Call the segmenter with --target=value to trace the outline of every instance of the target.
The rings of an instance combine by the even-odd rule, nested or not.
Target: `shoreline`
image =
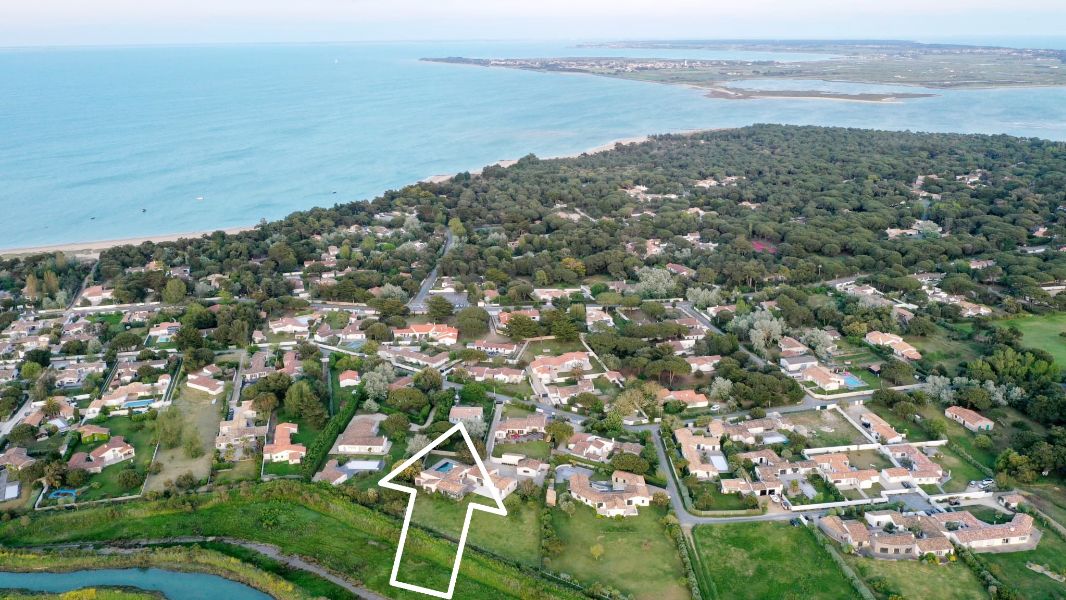
[[[92,253],[122,245],[138,245],[145,242],[167,242],[190,238],[197,238],[212,234],[219,230],[230,235],[254,229],[255,225],[220,229],[139,236],[134,237],[78,242],[8,248],[0,248],[0,255],[5,257],[62,252],[85,253]]]
[[[88,255],[99,254],[100,251],[123,245],[138,245],[145,242],[171,242],[183,239],[203,237],[221,231],[227,234],[234,234],[255,229],[254,225],[218,229],[173,233],[168,233],[122,238],[4,248],[0,248],[0,257],[13,257],[60,252]],[[562,154],[537,158],[548,160],[575,158],[585,154],[591,155],[613,150],[617,144],[629,145],[648,141],[654,133],[618,138],[588,149]],[[441,183],[449,180],[462,172],[468,172],[474,176],[479,175],[486,166],[499,166],[506,168],[516,163],[516,159],[502,159],[475,170],[461,171],[451,174],[432,175],[403,186],[421,183]],[[729,128],[702,128],[673,132],[663,132],[686,135],[707,131],[716,131]],[[307,210],[315,207],[308,207],[294,211]]]

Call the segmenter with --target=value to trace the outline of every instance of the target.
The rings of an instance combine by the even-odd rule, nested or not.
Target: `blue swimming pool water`
[[[847,387],[852,389],[866,386],[864,382],[856,376],[849,373],[844,375],[844,382]]]
[[[139,400],[127,402],[124,404],[124,408],[138,408],[150,406],[154,401],[151,399],[147,399],[145,400]]]
[[[436,471],[443,473],[448,473],[454,468],[454,464],[450,462],[446,462],[436,467]]]

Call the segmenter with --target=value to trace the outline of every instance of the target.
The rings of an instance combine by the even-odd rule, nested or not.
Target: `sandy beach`
[[[218,230],[152,235],[119,239],[69,243],[28,247],[0,249],[0,256],[12,256],[59,252],[94,253],[117,246],[126,245],[138,245],[145,242],[162,242],[175,241],[185,238],[196,238],[211,234]],[[233,234],[254,229],[254,226],[221,229],[228,234]]]

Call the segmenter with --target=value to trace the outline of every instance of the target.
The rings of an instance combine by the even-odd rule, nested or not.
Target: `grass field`
[[[852,466],[859,469],[865,469],[872,468],[879,469],[890,468],[894,466],[890,460],[883,454],[876,450],[864,450],[860,451],[847,452],[847,455]]]
[[[547,461],[551,453],[551,448],[548,442],[538,440],[516,443],[497,443],[493,449],[493,456],[498,458],[507,453],[521,454],[531,458]]]
[[[880,600],[886,600],[893,595],[907,599],[938,600],[984,600],[988,598],[988,594],[976,576],[963,563],[952,563],[941,565],[931,565],[923,562],[910,560],[894,561],[860,557],[855,555],[845,555],[845,560],[876,594]]]
[[[79,540],[96,541],[123,539],[161,538],[184,535],[223,535],[278,545],[287,553],[313,558],[316,562],[393,599],[411,600],[425,596],[392,588],[388,582],[399,536],[400,521],[351,502],[336,490],[287,481],[255,485],[245,491],[233,490],[223,495],[189,497],[201,501],[195,510],[174,510],[164,502],[145,502],[34,516],[29,526],[14,521],[0,524],[0,541],[8,546]],[[576,600],[580,595],[466,548],[454,597],[475,600],[542,597]],[[410,529],[404,553],[414,559],[406,577],[448,578],[456,551],[454,545],[417,529]]]
[[[721,598],[760,600],[766,599],[813,600],[839,600],[855,598],[855,592],[838,566],[814,537],[815,533],[804,527],[794,527],[786,523],[756,522],[698,526],[693,531],[701,576],[712,581]]]
[[[505,517],[482,512],[475,512],[471,521],[469,543],[528,565],[538,565],[540,560],[540,548],[539,503],[521,502],[518,508]],[[469,503],[492,506],[492,500],[471,493],[460,503],[439,495],[420,493],[417,498],[412,520],[416,523],[440,532],[454,539],[459,537]]]
[[[1028,568],[1027,563],[1039,564],[1059,574],[1066,573],[1066,542],[1054,532],[1041,527],[1043,535],[1036,549],[1032,551],[996,554],[981,554],[977,556],[989,566],[989,570],[998,578],[1018,591],[1019,597],[1034,600],[1066,598],[1066,583],[1061,583]]]
[[[1057,313],[1039,316],[1030,316],[1000,321],[999,324],[1010,327],[1015,327],[1023,334],[1022,343],[1023,347],[1039,348],[1051,353],[1060,367],[1066,367],[1066,339],[1059,337],[1061,333],[1066,332],[1066,313]]]
[[[945,366],[950,373],[955,374],[960,364],[974,360],[980,356],[980,352],[977,346],[971,342],[963,340],[954,340],[950,338],[950,333],[943,328],[938,326],[936,331],[928,336],[905,336],[905,340],[919,350],[924,357],[938,364]]]
[[[298,429],[296,433],[291,436],[291,441],[299,444],[303,444],[305,448],[310,448],[314,441],[320,433],[322,429],[313,427],[304,419],[299,417],[295,417],[279,413],[276,418],[277,423],[287,422],[296,424]],[[264,469],[264,473],[269,474],[283,476],[288,475],[298,474],[302,473],[300,464],[292,465],[282,462],[270,462],[265,464]]]
[[[980,481],[986,478],[986,475],[947,446],[939,446],[937,450],[937,455],[932,459],[938,464],[951,472],[951,479],[942,486],[946,493],[965,491],[969,481]]]
[[[620,519],[599,518],[591,508],[576,502],[576,511],[571,518],[560,510],[552,511],[553,523],[557,533],[565,544],[565,549],[557,556],[545,559],[545,564],[552,570],[569,574],[585,583],[598,582],[616,588],[638,600],[683,600],[690,597],[683,583],[683,569],[676,546],[659,521],[665,513],[661,510],[650,507],[641,508],[639,516]],[[594,558],[590,549],[597,544],[603,546],[604,554],[598,559]]]
[[[235,462],[233,468],[226,470],[217,472],[214,476],[213,480],[218,483],[230,483],[249,480],[257,480],[260,476],[260,470],[259,461],[255,460],[246,460]]]
[[[915,442],[922,441],[928,441],[933,438],[915,423],[905,420],[898,415],[885,405],[872,402],[867,402],[866,407],[886,421],[895,429],[899,432],[906,434],[907,441]]]
[[[787,414],[787,421],[805,428],[810,447],[815,448],[867,443],[867,439],[835,410],[817,411],[813,410]]]
[[[164,489],[166,480],[172,481],[185,472],[191,472],[198,480],[210,476],[214,447],[214,441],[218,431],[218,425],[222,417],[220,404],[226,401],[221,395],[213,405],[213,398],[205,393],[181,385],[180,391],[168,410],[180,412],[184,418],[185,435],[197,435],[205,452],[198,458],[189,458],[181,445],[174,448],[160,448],[157,460],[164,468],[161,472],[148,477],[145,489],[160,491]]]
[[[79,493],[77,500],[81,502],[128,495],[139,491],[140,487],[129,489],[123,487],[118,483],[119,473],[132,463],[143,476],[146,472],[154,451],[154,433],[149,422],[145,421],[135,422],[124,415],[107,419],[102,425],[110,430],[111,436],[123,436],[127,442],[134,446],[136,453],[133,459],[104,468],[100,474],[90,476],[88,487]],[[76,451],[87,451],[103,443],[99,442],[91,445],[80,444]]]

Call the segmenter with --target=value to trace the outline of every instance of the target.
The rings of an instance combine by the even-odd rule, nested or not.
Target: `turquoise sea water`
[[[0,50],[0,248],[225,228],[281,217],[295,210],[366,198],[431,175],[452,173],[531,153],[546,157],[577,152],[620,138],[646,134],[771,122],[899,129],[999,133],[1066,140],[1066,88],[961,91],[937,91],[938,97],[888,104],[776,99],[741,101],[711,99],[694,89],[577,75],[539,73],[420,62],[423,56],[594,56],[611,55],[706,58],[811,59],[819,56],[766,53],[598,49],[546,43],[400,43],[290,46],[239,46]]]

